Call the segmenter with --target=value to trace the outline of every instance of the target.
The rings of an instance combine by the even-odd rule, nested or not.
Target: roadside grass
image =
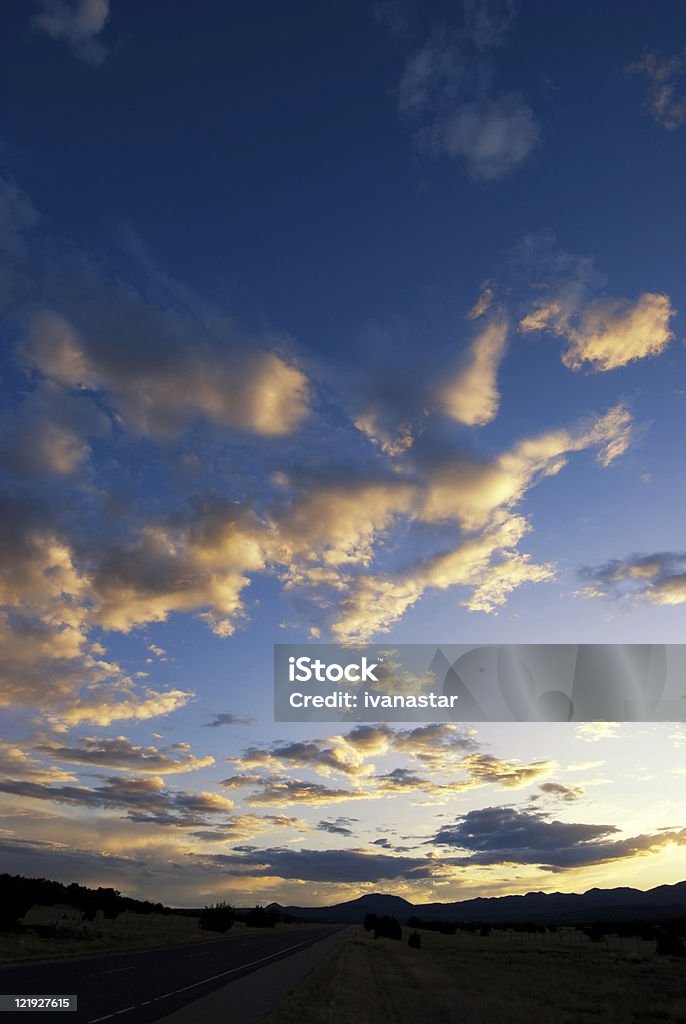
[[[359,927],[296,988],[266,1019],[264,1024],[399,1024],[410,1020],[414,1024],[573,1024],[631,1024],[661,1022],[686,1022],[686,961],[637,951],[617,951],[596,944],[576,947],[557,945],[543,938],[518,945],[506,932],[485,937],[462,933],[453,936],[421,931],[422,949],[407,947],[408,929],[403,929],[403,942],[375,939]]]
[[[220,934],[203,930],[183,931],[179,929],[151,929],[139,930],[123,928],[111,928],[106,931],[62,936],[42,936],[28,932],[17,934],[0,932],[0,964],[5,965],[34,960],[84,956],[198,942],[230,941],[242,937],[264,935],[264,929],[245,926],[242,922],[236,922],[226,934]],[[277,929],[297,931],[305,926],[299,924],[279,925]]]

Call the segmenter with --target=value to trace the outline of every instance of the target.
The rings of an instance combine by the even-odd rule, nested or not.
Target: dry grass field
[[[146,929],[144,933],[112,929],[102,933],[93,932],[79,936],[41,936],[29,933],[22,934],[0,933],[0,963],[7,964],[29,960],[88,955],[200,941],[216,941],[235,934],[233,929],[225,937],[204,931],[182,932],[160,929]]]
[[[422,949],[408,948],[409,929],[403,929],[403,942],[377,939],[359,927],[295,989],[267,1019],[268,1024],[451,1024],[631,1024],[635,1022],[686,1022],[686,960],[656,955],[653,950],[630,948],[626,939],[622,950],[600,943],[565,944],[562,936],[524,936],[493,932],[488,937],[462,933],[451,936],[421,931]]]
[[[102,933],[92,932],[83,935],[61,936],[41,936],[29,933],[20,934],[0,933],[0,964],[18,963],[22,961],[88,955],[194,942],[227,941],[240,937],[265,934],[263,929],[247,927],[242,922],[235,922],[232,928],[224,935],[202,930],[184,931],[160,928],[141,931],[111,928]],[[306,926],[296,923],[287,925],[279,924],[279,930],[287,929],[295,931]]]

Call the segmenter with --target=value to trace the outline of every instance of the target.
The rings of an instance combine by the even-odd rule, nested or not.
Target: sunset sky
[[[686,730],[683,724],[277,724],[272,705],[272,644],[348,640],[407,643],[682,642],[686,640],[684,231],[686,159],[686,7],[672,2],[537,0],[262,2],[138,3],[133,0],[9,0],[2,5],[0,149],[0,476],[0,832],[1,870],[118,888],[128,894],[191,907],[212,901],[323,904],[389,890],[415,902],[623,885],[645,888],[684,879]]]

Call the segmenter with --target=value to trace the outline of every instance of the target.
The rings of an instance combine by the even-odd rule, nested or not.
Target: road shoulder
[[[255,1024],[266,1016],[293,989],[305,978],[307,974],[349,934],[348,929],[342,929],[308,947],[285,958],[269,964],[218,989],[163,1018],[159,1018],[158,1024],[220,1024],[224,1021],[236,1021],[236,1006],[241,1006],[240,1019],[242,1024]]]

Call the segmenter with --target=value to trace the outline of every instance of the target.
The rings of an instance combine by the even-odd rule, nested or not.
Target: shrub
[[[206,906],[200,915],[199,924],[201,929],[214,931],[224,933],[229,930],[232,926],[234,918],[234,910],[228,903],[222,902],[210,906]]]
[[[421,937],[418,931],[413,931],[410,935],[408,939],[408,946],[419,949],[421,946]]]

